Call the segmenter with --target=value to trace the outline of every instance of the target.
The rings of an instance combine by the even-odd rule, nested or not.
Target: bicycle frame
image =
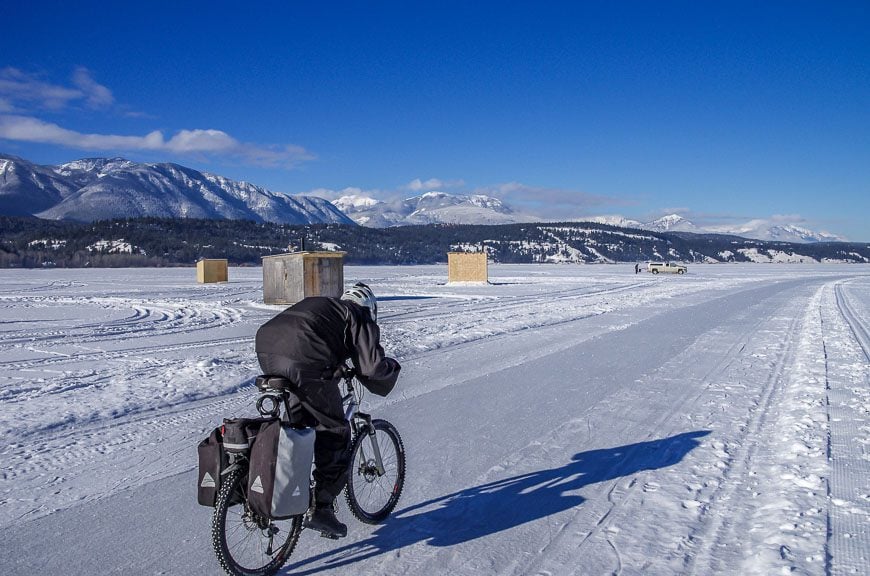
[[[345,419],[351,427],[354,435],[360,435],[365,429],[369,438],[375,469],[379,477],[386,474],[371,415],[360,411],[360,397],[354,384],[355,372],[345,365],[342,374],[345,391],[342,400],[345,410]],[[288,421],[293,408],[290,404],[290,395],[293,391],[286,389],[272,391],[263,392],[256,404],[257,410],[263,415],[281,416],[279,406],[283,405]],[[272,405],[268,410],[262,404],[267,400],[271,401]],[[363,451],[364,460],[369,461],[367,454]]]
[[[353,383],[354,376],[352,372],[345,376],[345,385],[347,392],[342,398],[342,402],[346,404],[345,413],[345,418],[351,425],[355,434],[360,434],[362,430],[367,430],[374,457],[374,462],[378,476],[383,476],[385,471],[379,446],[377,440],[375,428],[372,424],[372,419],[370,415],[359,411],[360,405],[360,401]],[[362,458],[367,459],[364,450]],[[361,420],[365,426],[359,424]]]

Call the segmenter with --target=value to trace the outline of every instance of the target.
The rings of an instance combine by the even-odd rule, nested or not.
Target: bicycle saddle
[[[258,375],[255,382],[257,388],[262,392],[269,392],[292,391],[297,387],[291,380],[281,376],[271,375]]]

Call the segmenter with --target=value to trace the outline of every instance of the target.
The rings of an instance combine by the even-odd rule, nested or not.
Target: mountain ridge
[[[152,217],[227,219],[291,224],[344,223],[376,228],[429,224],[497,225],[542,222],[541,218],[518,212],[501,199],[481,194],[454,194],[432,189],[414,197],[382,201],[360,193],[346,195],[330,202],[316,195],[285,195],[251,184],[172,163],[138,163],[121,157],[80,159],[54,166],[37,165],[19,157],[0,153],[0,214],[12,216],[33,216],[55,220],[92,221],[102,219]],[[646,223],[618,216],[593,216],[573,219],[655,232],[684,232],[702,234],[727,234],[752,239],[803,243],[848,241],[837,235],[810,230],[792,223],[758,219],[735,225],[700,226],[677,214],[670,214]]]
[[[483,195],[464,195],[434,191],[397,201],[382,201],[360,194],[342,196],[332,202],[358,224],[371,227],[383,227],[424,224],[481,224],[488,225],[542,222],[541,218],[518,213],[500,199]],[[741,225],[731,226],[700,226],[677,214],[669,214],[647,222],[642,222],[617,215],[609,216],[592,216],[574,219],[578,222],[590,222],[657,232],[686,232],[700,234],[724,234],[753,239],[788,242],[842,242],[849,241],[836,235],[814,231],[792,224],[772,224],[768,221],[755,219]]]
[[[273,192],[261,187],[171,163],[138,163],[122,158],[85,158],[55,166],[41,166],[11,155],[0,154],[0,213],[13,216],[34,216],[45,219],[81,221],[85,222],[104,219],[150,217],[225,219],[240,219],[291,224],[338,223],[353,224],[352,220],[326,200],[311,196],[290,196]]]
[[[491,225],[539,221],[539,218],[519,213],[498,198],[480,194],[454,194],[433,190],[420,195],[392,201],[383,201],[359,194],[345,195],[332,202],[352,219],[360,225],[378,228],[396,226],[430,224],[468,224]]]

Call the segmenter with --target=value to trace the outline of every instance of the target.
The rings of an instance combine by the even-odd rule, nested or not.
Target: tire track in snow
[[[139,355],[145,356],[159,352],[174,352],[228,345],[248,343],[253,343],[253,336],[245,337],[234,337],[195,342],[172,344],[162,344],[158,342],[150,346],[142,346],[95,352],[66,354],[45,358],[29,360],[0,361],[0,368],[11,370],[26,370],[70,362],[84,362],[100,360],[111,360]]]
[[[556,536],[540,549],[532,561],[513,571],[514,574],[550,574],[549,566],[571,565],[570,558],[583,558],[602,542],[611,549],[615,561],[614,566],[606,569],[609,574],[619,574],[623,571],[618,544],[612,540],[611,534],[618,534],[620,530],[612,525],[617,512],[640,490],[656,489],[638,480],[644,472],[622,475],[618,470],[614,473],[616,479],[601,485],[597,491],[599,506],[590,498],[576,514],[560,528]],[[719,361],[697,379],[700,384],[696,393],[682,397],[681,401],[669,404],[669,410],[651,425],[653,431],[645,435],[645,441],[649,442],[664,437],[671,437],[685,427],[681,419],[692,413],[697,403],[709,393],[710,389],[729,369],[746,348],[758,329],[767,321],[766,317],[756,316],[754,321],[743,330],[738,338],[730,343]],[[571,573],[580,576],[590,573],[590,567],[581,564]],[[642,454],[632,454],[623,460],[622,467],[627,462],[643,458]],[[574,529],[592,525],[584,534]],[[666,374],[673,370],[665,365],[660,371]],[[644,427],[649,429],[648,422],[644,420]],[[681,361],[677,359],[669,364],[677,364]],[[594,568],[604,570],[603,565]],[[650,378],[657,378],[654,373]],[[668,459],[665,453],[664,460]]]
[[[683,475],[675,478],[680,486],[643,481],[644,477],[667,479],[669,470],[638,473],[620,478],[609,486],[606,492],[588,500],[582,507],[590,511],[585,515],[579,514],[560,531],[559,537],[563,542],[552,541],[541,553],[544,559],[512,572],[516,574],[551,573],[566,573],[564,566],[577,566],[575,574],[619,573],[624,548],[630,558],[650,558],[645,564],[631,566],[635,573],[692,573],[685,570],[685,559],[696,548],[691,539],[681,538],[682,530],[697,524],[697,519],[687,518],[705,512],[708,498],[685,502],[681,514],[671,511],[674,502],[680,503]],[[772,330],[763,326],[774,316],[757,312],[770,304],[764,304],[761,308],[751,309],[742,315],[756,320],[745,325],[724,358],[704,376],[699,378],[687,374],[683,381],[674,378],[673,386],[685,385],[698,380],[701,392],[686,398],[675,411],[666,410],[665,417],[656,427],[659,438],[686,429],[686,422],[672,417],[683,411],[682,417],[688,420],[692,429],[707,428],[714,430],[719,429],[696,411],[700,400],[706,400],[703,409],[724,410],[723,400],[730,404],[746,395],[747,388],[739,382],[731,383],[732,374],[759,352],[766,353],[770,343],[764,333]],[[712,341],[708,338],[701,339],[693,345],[695,355],[679,356],[661,369],[664,373],[676,373],[680,367],[697,363],[706,351],[720,349],[726,345],[721,336]],[[637,519],[621,509],[626,506],[637,514],[656,514],[663,531],[657,534],[655,545],[648,543],[639,550],[638,538],[648,538],[648,527],[637,524]],[[734,457],[724,451],[727,447],[712,436],[692,452],[685,466],[714,449],[721,452],[722,463]],[[701,472],[705,485],[712,481],[722,486],[720,466]],[[778,309],[788,311],[787,293],[781,293]],[[654,398],[645,403],[635,398],[624,400],[635,406],[655,403]],[[612,563],[605,562],[604,549],[611,550]],[[581,546],[573,545],[585,531]],[[587,562],[578,564],[576,558],[587,558]],[[676,532],[665,530],[667,526],[677,528]],[[716,477],[708,478],[711,471],[715,471]],[[691,484],[685,488],[696,490]]]
[[[125,337],[131,337],[159,330],[161,337],[170,334],[184,334],[211,328],[217,325],[225,326],[240,321],[242,317],[241,311],[235,308],[210,306],[185,300],[177,302],[165,301],[144,301],[125,298],[47,298],[38,299],[40,304],[60,307],[95,306],[107,311],[124,311],[132,309],[132,313],[122,318],[96,322],[90,321],[63,328],[46,331],[38,328],[0,333],[0,349],[22,344],[37,345],[43,343],[75,339],[75,343],[93,343]],[[35,300],[25,298],[21,305]]]
[[[50,283],[33,286],[28,286],[25,288],[0,289],[0,294],[11,294],[15,295],[14,298],[19,298],[24,292],[24,294],[32,292],[46,292],[48,291],[55,292],[62,289],[73,288],[78,288],[85,287],[86,283],[75,281],[54,281]]]
[[[591,292],[584,288],[562,292],[555,297],[549,294],[522,295],[518,304],[514,298],[478,300],[447,305],[448,312],[433,315],[422,322],[415,318],[388,322],[389,328],[382,331],[385,347],[401,356],[408,357],[418,353],[447,348],[455,345],[523,331],[555,326],[609,313],[640,307],[676,297],[682,298],[709,288],[707,285],[674,283],[663,290],[660,283],[652,282],[631,283],[627,288],[613,287]],[[635,291],[646,286],[653,289]],[[606,295],[616,295],[612,300]],[[742,287],[729,286],[733,289]]]
[[[555,573],[564,574],[565,566],[577,566],[576,558],[585,558],[587,550],[594,553],[593,544],[602,544],[610,549],[618,566],[619,546],[609,538],[609,516],[637,489],[637,474],[629,474],[626,467],[646,460],[642,453],[634,453],[621,460],[603,476],[617,479],[584,486],[583,490],[586,501],[573,512],[569,510],[560,512],[559,525],[551,528],[553,532],[534,557],[559,558],[552,563],[558,568]],[[540,458],[540,452],[588,441],[591,432],[589,423],[583,419],[562,424],[515,452],[494,469],[479,476],[472,483],[476,485],[485,485],[492,480],[491,471],[497,478],[506,470],[525,469]],[[731,341],[718,366],[701,365],[702,373],[691,378],[707,384],[726,369],[742,352],[748,340],[767,317],[743,310],[742,315],[752,326],[744,329],[737,341]],[[668,429],[668,423],[673,421],[673,430],[679,428],[678,417],[702,397],[702,392],[684,397],[681,402],[668,403],[664,412],[654,412],[653,420],[641,419],[642,439],[661,438],[661,428]],[[444,555],[438,548],[415,548],[412,554],[414,560],[412,569],[406,562],[404,574],[427,573],[418,566],[426,566],[430,569],[443,569]],[[518,558],[509,568],[499,567],[499,573],[527,574],[546,573],[547,561],[533,558]],[[486,556],[499,553],[492,549],[489,540],[478,545],[472,545],[472,550],[479,550],[481,558],[473,564],[485,572]],[[578,568],[578,574],[600,573],[595,568],[606,569],[601,566],[592,567],[582,564]],[[381,567],[383,572],[393,571],[392,565],[384,558]],[[624,401],[612,399],[617,414]],[[625,428],[619,436],[632,436],[630,428]],[[660,373],[668,374],[674,367],[663,366]],[[657,457],[667,460],[668,454],[665,448]],[[659,407],[654,395],[651,402],[641,404]],[[604,542],[595,541],[595,537],[604,533]],[[677,366],[683,356],[679,356],[671,362]],[[576,532],[586,533],[592,525],[592,529],[584,538]],[[511,550],[502,550],[506,557],[510,557]],[[565,514],[572,514],[568,521],[563,521]],[[705,350],[696,349],[695,353],[705,354]],[[477,553],[465,552],[477,559]],[[634,397],[631,405],[639,404]],[[641,417],[634,413],[632,420]],[[607,570],[612,571],[614,566],[608,566]],[[659,423],[650,426],[650,421]]]
[[[542,300],[542,294],[529,294],[531,295],[515,296],[508,299],[497,299],[483,296],[473,297],[446,304],[440,302],[425,310],[416,309],[409,311],[384,314],[383,319],[389,319],[393,324],[416,323],[419,317],[424,317],[428,320],[442,318],[450,318],[459,313],[471,311],[478,315],[488,316],[492,313],[517,309],[526,311],[530,304],[540,304]],[[546,295],[546,303],[560,302],[594,297],[633,290],[651,285],[651,281],[627,285],[613,286],[598,290],[589,290],[588,286],[570,288]],[[442,294],[434,298],[441,299]]]
[[[739,432],[725,443],[715,443],[723,470],[715,485],[698,491],[705,496],[700,499],[699,526],[689,532],[685,546],[685,574],[706,574],[732,571],[743,574],[767,574],[777,570],[798,570],[823,564],[824,529],[817,518],[825,497],[814,490],[824,489],[826,432],[823,405],[824,367],[819,365],[821,352],[817,321],[823,285],[809,298],[795,298],[789,325],[771,353],[773,357],[770,372],[746,421],[733,420],[731,427],[739,426]],[[750,377],[757,369],[751,362],[743,370]]]
[[[114,492],[120,487],[132,488],[191,469],[196,463],[196,444],[215,426],[220,424],[221,418],[248,412],[256,396],[254,389],[248,383],[224,396],[189,404],[160,408],[149,412],[77,427],[75,434],[54,436],[23,442],[13,442],[0,452],[3,464],[0,470],[0,507],[4,512],[0,527],[25,519],[33,519],[67,507],[98,499]],[[103,465],[108,458],[114,463],[110,468]],[[38,497],[26,498],[27,493],[34,493]],[[46,492],[52,494],[51,500],[45,498]],[[100,475],[94,476],[94,469],[100,470]]]
[[[704,506],[701,519],[705,523],[689,537],[696,543],[694,553],[686,563],[687,573],[698,574],[712,574],[727,571],[727,566],[723,566],[714,551],[719,547],[734,542],[734,533],[743,527],[747,519],[742,515],[747,512],[734,505],[740,500],[737,495],[753,467],[756,454],[764,437],[761,433],[766,424],[771,407],[783,389],[785,368],[794,356],[801,323],[801,316],[793,316],[780,349],[777,354],[773,369],[766,381],[757,404],[741,432],[741,438],[736,451],[728,453],[727,468],[723,471],[721,484]]]

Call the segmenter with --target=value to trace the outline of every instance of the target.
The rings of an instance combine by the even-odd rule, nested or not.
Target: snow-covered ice
[[[337,543],[305,533],[281,574],[514,574],[521,575],[604,574],[869,574],[870,563],[870,267],[863,265],[692,265],[685,277],[635,275],[633,265],[490,265],[490,285],[447,285],[446,266],[345,268],[345,280],[369,282],[379,296],[384,347],[405,367],[397,389],[388,399],[368,397],[366,409],[395,423],[404,438],[409,460],[405,492],[394,515],[380,526],[361,525],[341,510],[351,534]],[[210,541],[210,510],[195,503],[195,444],[225,416],[252,414],[257,366],[253,350],[254,331],[281,308],[262,304],[260,268],[232,268],[228,284],[197,285],[194,269],[56,270],[0,270],[0,563],[4,574],[219,574]]]

